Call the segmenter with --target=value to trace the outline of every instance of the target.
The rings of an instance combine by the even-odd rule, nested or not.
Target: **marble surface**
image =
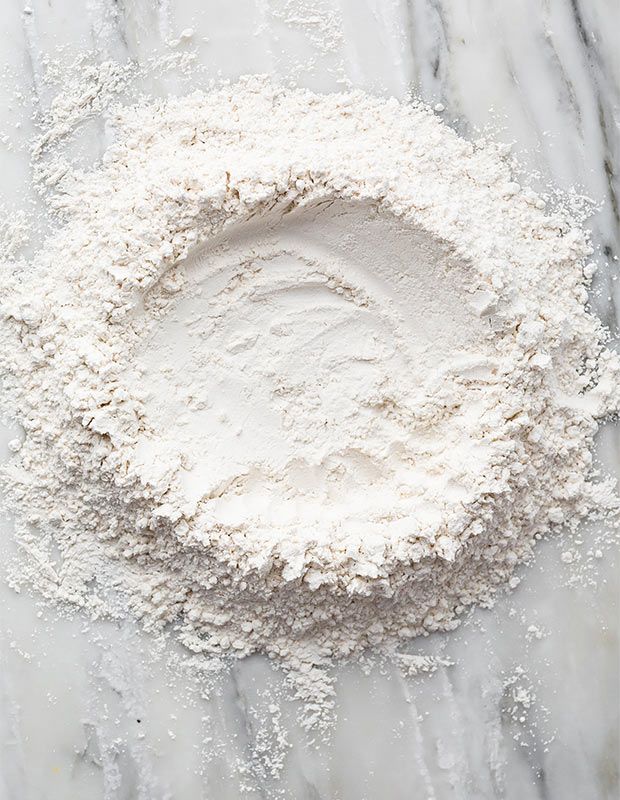
[[[279,797],[303,800],[425,799],[604,800],[618,797],[619,695],[618,594],[620,579],[617,560],[607,551],[585,587],[561,556],[568,546],[584,555],[601,531],[584,529],[581,543],[544,542],[517,591],[490,611],[478,611],[456,632],[415,643],[414,653],[438,653],[454,662],[431,675],[406,678],[391,667],[351,665],[338,669],[335,724],[328,735],[318,737],[299,728],[295,703],[286,698],[281,675],[259,656],[239,663],[220,676],[197,676],[171,668],[171,654],[134,626],[63,618],[34,598],[0,586],[0,800],[225,800]],[[601,205],[590,221],[601,264],[591,303],[618,337],[618,191],[620,95],[619,7],[606,0],[191,0],[4,0],[0,36],[0,130],[1,204],[38,213],[40,206],[31,189],[26,143],[33,132],[31,113],[48,108],[53,92],[43,79],[45,59],[54,55],[67,62],[87,48],[100,60],[146,60],[182,48],[197,53],[201,81],[253,72],[272,73],[324,92],[348,86],[404,97],[410,89],[445,107],[444,118],[467,137],[490,127],[498,138],[512,142],[525,168],[538,171],[537,183],[579,187]],[[619,470],[618,430],[609,425],[599,439],[599,457],[608,470]],[[187,91],[187,79],[172,71],[137,88],[159,95]],[[75,147],[87,162],[102,152],[104,131],[95,125],[86,128]],[[0,550],[4,558],[11,550],[11,524],[3,520]],[[194,35],[175,45],[180,33],[189,27]],[[7,431],[3,432],[1,455],[6,456]]]

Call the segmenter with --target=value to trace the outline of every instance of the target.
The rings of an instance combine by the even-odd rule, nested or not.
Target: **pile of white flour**
[[[390,647],[421,633],[450,628],[467,605],[489,603],[497,587],[508,585],[541,534],[590,513],[608,487],[593,480],[591,448],[597,420],[613,410],[618,393],[618,360],[604,347],[604,331],[586,309],[590,246],[583,231],[513,180],[500,147],[463,141],[424,107],[354,93],[325,95],[280,89],[257,77],[226,88],[152,104],[116,108],[110,123],[111,144],[97,169],[66,172],[55,201],[65,220],[30,264],[3,270],[0,352],[5,407],[25,430],[4,473],[5,496],[16,515],[22,552],[16,582],[31,582],[48,597],[84,606],[93,614],[135,614],[151,629],[172,626],[189,649],[207,653],[264,651],[302,669],[379,644]]]

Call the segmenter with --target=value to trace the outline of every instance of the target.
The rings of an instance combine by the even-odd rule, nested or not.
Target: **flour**
[[[12,258],[20,249],[26,245],[29,239],[30,231],[30,222],[27,214],[22,211],[12,213],[4,207],[0,206],[0,250],[4,255],[5,258]]]
[[[266,652],[292,669],[312,723],[323,713],[311,703],[331,692],[321,666],[369,647],[392,649],[420,634],[453,628],[468,605],[490,605],[497,588],[518,584],[514,569],[529,558],[536,539],[599,508],[610,486],[593,478],[591,448],[598,420],[616,408],[619,360],[605,348],[603,327],[585,308],[591,249],[584,231],[514,180],[498,145],[463,141],[424,107],[355,93],[326,95],[277,88],[259,77],[230,87],[113,110],[107,125],[112,144],[92,171],[68,170],[58,177],[54,205],[65,221],[25,269],[4,271],[0,353],[5,407],[25,432],[4,472],[7,502],[16,515],[22,556],[12,575],[16,586],[31,582],[47,597],[82,606],[93,615],[134,615],[150,630],[172,629],[192,652],[209,654]]]

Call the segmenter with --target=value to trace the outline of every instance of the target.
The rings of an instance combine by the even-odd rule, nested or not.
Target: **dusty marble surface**
[[[601,800],[618,797],[618,731],[619,727],[618,564],[607,549],[592,571],[583,567],[600,530],[583,530],[582,542],[542,542],[535,565],[524,571],[522,585],[492,611],[479,611],[455,634],[432,637],[413,649],[455,661],[430,676],[404,677],[391,667],[349,665],[338,670],[335,724],[326,739],[302,732],[279,676],[263,658],[252,658],[219,675],[196,678],[171,664],[171,654],[133,626],[63,618],[35,598],[0,587],[0,800],[227,800],[277,797],[310,800],[438,799]],[[4,0],[0,38],[0,129],[1,203],[37,214],[39,206],[29,187],[29,159],[24,146],[33,132],[31,96],[39,109],[48,108],[53,92],[43,79],[45,58],[55,54],[67,63],[82,50],[93,49],[98,60],[139,61],[185,49],[196,53],[203,80],[255,72],[272,73],[324,92],[350,86],[403,97],[411,88],[433,104],[444,105],[443,117],[468,137],[491,125],[497,137],[513,142],[523,164],[565,188],[577,185],[602,205],[590,222],[602,257],[592,302],[617,337],[619,227],[617,174],[620,158],[620,56],[615,41],[620,19],[617,4],[604,0],[293,0]],[[609,470],[620,468],[618,431],[609,426],[600,438],[600,457]],[[187,80],[172,71],[139,87],[153,94],[187,91]],[[86,163],[102,152],[104,130],[87,126],[77,146]],[[4,558],[11,550],[11,524],[4,520],[0,548]],[[561,559],[568,548],[578,554],[577,566]],[[180,33],[190,27],[193,34],[175,45]],[[6,431],[0,453],[6,458]]]

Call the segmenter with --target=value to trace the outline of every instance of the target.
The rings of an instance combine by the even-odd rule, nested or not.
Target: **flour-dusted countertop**
[[[571,561],[597,532],[583,530],[584,545],[541,543],[535,566],[522,572],[523,584],[492,611],[478,611],[459,631],[414,644],[413,653],[433,652],[454,663],[428,675],[406,678],[390,668],[342,667],[337,686],[337,720],[328,740],[315,742],[296,725],[296,704],[282,700],[282,679],[263,658],[248,658],[223,677],[198,678],[170,669],[168,654],[134,626],[60,618],[36,598],[1,587],[0,704],[0,800],[162,799],[180,800],[275,797],[352,799],[398,798],[558,798],[614,798],[618,789],[618,568],[605,551],[588,585],[567,586],[577,571]],[[44,80],[46,56],[69,62],[84,49],[94,49],[99,59],[146,61],[156,55],[196,51],[202,80],[260,72],[279,75],[321,92],[352,87],[403,97],[410,89],[423,95],[460,132],[472,138],[489,124],[501,139],[512,142],[524,165],[566,189],[574,184],[604,205],[591,221],[596,246],[607,256],[595,284],[593,304],[617,335],[617,258],[620,242],[615,174],[618,168],[619,61],[612,47],[619,16],[610,3],[559,0],[549,3],[415,2],[274,0],[231,2],[92,0],[79,8],[67,0],[42,0],[25,4],[10,0],[0,38],[0,65],[3,69],[0,160],[3,170],[2,202],[7,209],[22,208],[36,217],[39,208],[29,186],[29,158],[24,146],[33,132],[30,99],[33,91],[41,110],[47,108],[54,93]],[[105,132],[94,126],[75,143],[87,164],[103,149]],[[170,73],[141,87],[160,96],[187,90],[187,81]],[[607,427],[599,450],[607,469],[618,471],[618,431]],[[2,553],[10,552],[11,523],[3,522]]]

